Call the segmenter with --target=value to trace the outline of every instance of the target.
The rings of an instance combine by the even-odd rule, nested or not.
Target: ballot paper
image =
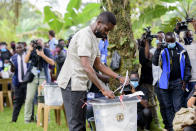
[[[139,96],[143,95],[144,97],[144,93],[142,91],[138,91],[136,92],[125,96],[131,97],[138,96]]]

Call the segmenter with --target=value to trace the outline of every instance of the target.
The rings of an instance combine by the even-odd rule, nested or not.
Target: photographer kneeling
[[[166,127],[168,131],[173,131],[172,121],[173,121],[175,113],[181,108],[183,104],[184,92],[186,85],[189,80],[191,76],[191,66],[188,54],[180,44],[176,42],[176,38],[174,33],[173,32],[169,32],[165,35],[167,47],[158,46],[155,52],[153,59],[153,64],[157,66],[160,65],[162,69],[162,73],[160,78],[157,84],[158,84],[159,96],[162,100],[162,105],[161,112],[164,110],[166,116],[164,121],[166,121],[163,123],[167,123]]]
[[[28,51],[25,57],[25,61],[26,63],[30,62],[30,65],[27,72],[31,72],[34,76],[33,79],[28,81],[27,87],[27,91],[25,104],[24,119],[26,123],[27,123],[31,122],[32,108],[33,100],[38,86],[45,80],[48,82],[52,81],[51,80],[49,72],[49,64],[52,65],[54,65],[55,64],[52,58],[52,55],[49,49],[45,48],[44,47],[43,41],[40,39],[32,41],[31,42],[31,43]],[[26,76],[27,78],[27,73]]]

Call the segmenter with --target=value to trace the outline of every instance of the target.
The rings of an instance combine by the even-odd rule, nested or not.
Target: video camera
[[[144,32],[142,36],[140,40],[139,38],[137,41],[139,47],[144,47],[145,43],[145,40],[148,40],[150,44],[151,42],[153,39],[153,38],[157,38],[159,36],[155,35],[152,35],[151,32],[151,27],[146,27],[145,29],[144,27],[145,34]]]
[[[187,16],[185,21],[183,21],[179,22],[179,20],[176,24],[176,26],[174,30],[178,35],[179,35],[181,31],[187,31],[188,29],[188,23],[189,23],[193,22],[193,18],[190,18]]]
[[[40,52],[42,50],[42,46],[38,43],[38,40],[32,40],[31,43],[32,43],[32,47],[36,50],[37,48]]]
[[[144,28],[144,31],[146,31],[143,35],[143,39],[146,39],[152,41],[153,38],[157,38],[157,35],[152,35],[151,32],[151,27],[148,27]]]
[[[33,49],[32,54],[33,57],[31,59],[32,62],[31,62],[33,66],[37,67],[40,71],[42,68],[42,63],[41,65],[42,58],[41,57],[37,55],[36,50],[42,51],[40,50],[42,50],[42,46],[40,44],[38,40],[33,40],[31,41]]]

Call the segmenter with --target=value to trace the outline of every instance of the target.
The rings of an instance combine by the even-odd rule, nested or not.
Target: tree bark
[[[112,44],[112,48],[108,49],[111,53],[117,50],[121,57],[121,62],[120,69],[116,71],[122,75],[125,75],[127,69],[129,72],[133,70],[137,70],[138,66],[134,64],[136,49],[135,50],[136,44],[136,43],[134,40],[134,39],[131,22],[131,17],[130,12],[131,14],[130,0],[102,0],[102,6],[106,8],[107,10],[115,14],[117,20],[117,24],[114,29],[114,30],[110,32],[108,37],[110,45],[111,46]],[[112,88],[116,87],[116,83],[115,80],[111,80],[110,85]]]
[[[15,26],[18,24],[19,17],[20,13],[20,9],[22,5],[22,1],[20,0],[15,0],[14,3],[14,10],[15,16],[16,18],[14,22]]]

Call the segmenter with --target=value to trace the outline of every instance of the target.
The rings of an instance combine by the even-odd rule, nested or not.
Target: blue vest
[[[169,52],[167,48],[165,48],[162,53],[161,55],[162,61],[162,72],[159,82],[159,88],[164,89],[168,89],[170,74],[171,70],[170,65],[170,57]],[[180,53],[180,63],[181,77],[182,81],[184,78],[185,62],[185,58],[184,53],[185,50],[182,50]],[[176,42],[176,44],[182,47],[179,43]]]
[[[16,87],[19,86],[18,73],[18,64],[17,60],[18,54],[15,54],[15,55],[11,57],[11,60],[14,66],[15,70],[12,80],[12,84]],[[28,65],[27,63],[27,69],[28,67],[29,63]]]

